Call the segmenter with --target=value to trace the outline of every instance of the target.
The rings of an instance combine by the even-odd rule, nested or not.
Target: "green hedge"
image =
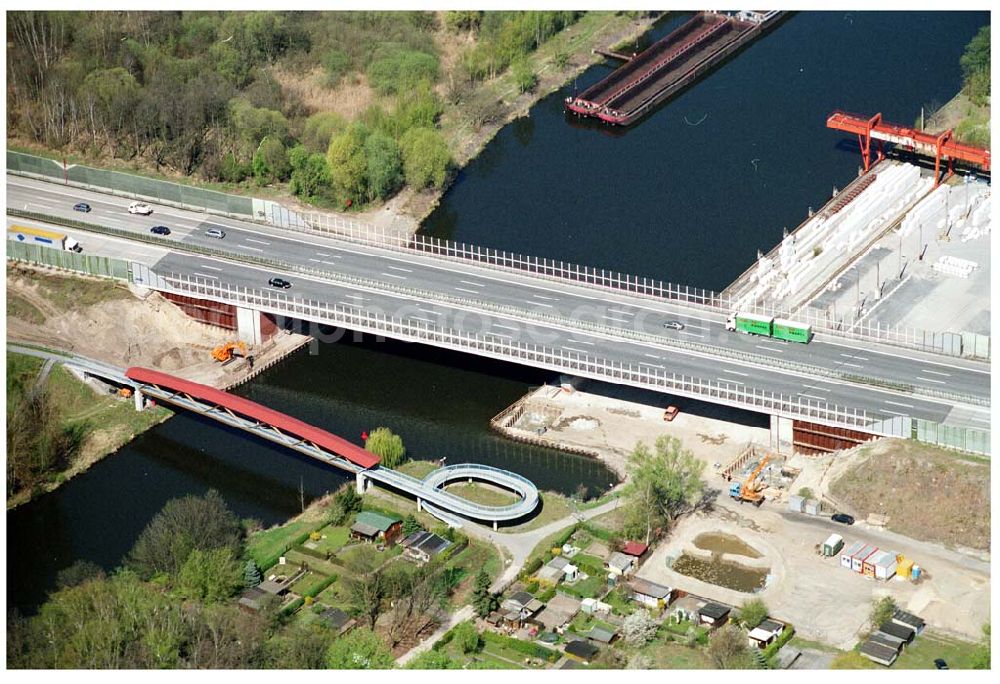
[[[280,558],[285,555],[290,550],[303,544],[314,530],[310,530],[303,533],[284,546],[281,551],[269,557],[264,558],[258,563],[258,567],[263,571],[268,569],[277,564]]]
[[[291,615],[301,607],[304,603],[304,598],[300,597],[281,610],[281,614],[285,616]]]
[[[337,580],[337,574],[326,576],[326,579],[318,584],[309,591],[307,592],[303,592],[303,596],[308,596],[314,598]]]
[[[595,525],[589,522],[583,522],[582,526],[588,533],[606,542],[614,539],[615,535],[614,533],[610,531]]]
[[[543,659],[551,663],[558,661],[562,654],[534,643],[500,635],[487,631],[481,635],[484,641],[488,643],[492,643],[509,648],[529,656]]]
[[[762,652],[764,660],[769,662],[788,641],[794,636],[795,630],[792,625],[787,625],[781,636],[774,642],[766,647]]]

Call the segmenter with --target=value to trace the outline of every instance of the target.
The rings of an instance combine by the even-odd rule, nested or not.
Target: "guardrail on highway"
[[[907,393],[955,401],[973,405],[989,405],[989,401],[968,395],[899,383],[874,377],[843,373],[825,368],[732,349],[660,336],[627,328],[554,315],[514,306],[496,304],[480,299],[475,305],[476,311],[485,310],[496,314],[536,321],[565,328],[632,340],[665,347],[732,359],[766,368],[778,368],[792,372],[825,377],[858,384],[865,384]],[[32,212],[8,209],[8,214],[50,222],[164,247],[176,251],[184,251],[323,278],[351,285],[433,301],[443,302],[456,307],[469,308],[469,298],[454,296],[436,291],[428,291],[363,277],[344,274],[327,268],[308,267],[274,258],[235,254],[224,250],[179,242],[149,233],[131,231],[92,224],[72,219],[62,219]]]

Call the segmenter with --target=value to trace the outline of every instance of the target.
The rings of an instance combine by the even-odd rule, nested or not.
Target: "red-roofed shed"
[[[648,545],[635,541],[626,541],[622,550],[624,554],[636,557],[641,557],[648,549]]]
[[[322,429],[252,401],[209,386],[193,382],[151,369],[132,367],[125,371],[125,376],[138,382],[185,394],[204,402],[223,407],[239,415],[273,427],[288,435],[300,438],[366,469],[378,466],[380,458],[361,447]]]

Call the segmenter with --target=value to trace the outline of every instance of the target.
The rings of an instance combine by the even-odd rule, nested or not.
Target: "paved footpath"
[[[403,667],[411,660],[422,653],[427,651],[449,630],[456,625],[473,617],[473,607],[470,605],[465,605],[457,611],[449,615],[448,619],[443,623],[439,627],[435,632],[408,651],[396,659],[396,665]]]

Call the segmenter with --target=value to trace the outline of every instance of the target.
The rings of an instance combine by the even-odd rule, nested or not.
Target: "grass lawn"
[[[290,591],[301,596],[310,595],[323,584],[328,581],[329,576],[321,573],[310,570],[301,578],[290,587]]]
[[[948,637],[925,630],[921,635],[917,636],[911,644],[905,647],[901,655],[893,666],[894,669],[935,669],[933,661],[938,658],[945,660],[950,669],[972,669],[974,656],[979,644]]]
[[[30,274],[31,282],[38,285],[39,294],[43,296],[54,306],[64,311],[82,309],[101,302],[122,299],[130,299],[134,297],[124,285],[105,279],[93,279],[74,276],[59,276],[32,270]],[[8,267],[8,277],[10,277],[12,268]]]
[[[318,541],[312,542],[315,546],[315,550],[324,553],[328,551],[332,553],[336,553],[349,541],[349,527],[329,525],[319,530],[321,537]]]
[[[284,525],[253,533],[247,541],[247,551],[249,556],[255,560],[262,570],[266,570],[272,562],[268,559],[275,559],[291,545],[298,537],[309,532],[316,523],[305,521],[296,521]]]
[[[7,353],[7,378],[6,382],[7,402],[17,401],[26,390],[33,386],[44,363],[43,359],[16,353]]]
[[[533,519],[520,525],[504,528],[504,532],[514,533],[536,529],[570,516],[572,511],[566,497],[556,493],[547,491],[540,493],[541,507]]]
[[[316,598],[316,601],[332,607],[338,607],[345,611],[349,604],[350,598],[345,578],[340,574],[335,581],[321,592]]]
[[[624,508],[620,506],[619,507],[595,517],[589,521],[593,526],[615,533],[620,533],[624,524]]]
[[[654,669],[669,669],[673,670],[686,669],[711,669],[715,667],[708,655],[705,648],[697,645],[689,647],[684,644],[664,639],[657,639],[643,648],[641,652],[651,658]]]
[[[578,634],[586,634],[594,627],[601,628],[611,632],[617,632],[618,628],[610,624],[592,616],[581,612],[574,617],[570,624],[570,628]]]
[[[608,590],[607,579],[604,574],[598,574],[596,575],[589,575],[587,579],[570,584],[565,584],[565,586],[570,587],[584,598],[597,598],[603,595]]]
[[[396,545],[379,552],[374,544],[363,543],[353,547],[341,553],[339,557],[348,568],[369,569],[373,570],[392,558],[402,553],[402,547]]]
[[[581,567],[586,566],[595,571],[603,571],[603,561],[596,556],[584,553],[577,553],[571,560],[572,563]]]
[[[461,483],[447,486],[446,491],[476,503],[494,506],[506,506],[515,503],[519,500],[514,494],[492,487],[477,483]]]
[[[431,472],[439,468],[438,464],[430,461],[420,460],[408,461],[399,466],[396,470],[416,478],[421,479],[425,477]]]

